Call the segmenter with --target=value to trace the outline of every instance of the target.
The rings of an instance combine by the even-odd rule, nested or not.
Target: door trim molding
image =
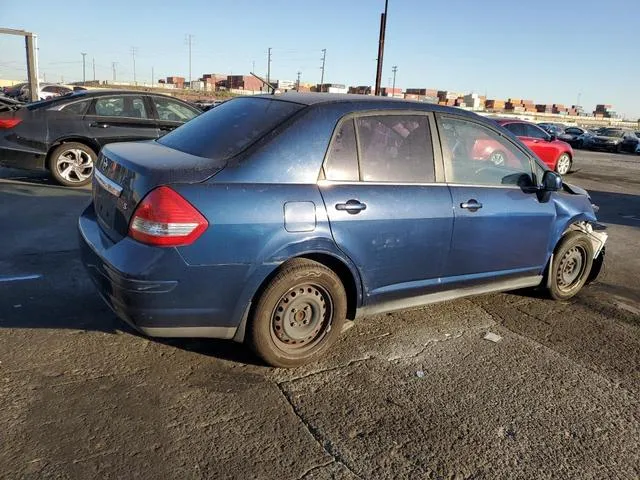
[[[543,279],[543,275],[534,275],[515,279],[505,280],[479,285],[447,290],[403,299],[399,299],[382,302],[378,304],[362,307],[357,310],[356,317],[360,317],[401,310],[416,308],[435,303],[471,296],[519,289],[533,287],[540,285]]]

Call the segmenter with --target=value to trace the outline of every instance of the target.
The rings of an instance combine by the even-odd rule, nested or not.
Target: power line
[[[271,53],[272,49],[270,46],[268,49],[268,59],[267,78],[267,82],[269,89],[271,86],[270,80],[271,64]]]
[[[137,48],[132,46],[131,49],[130,49],[133,61],[133,80],[134,84],[137,84],[136,75],[136,66],[135,57],[137,53]]]
[[[192,76],[192,43],[193,35],[191,34],[187,34],[186,40],[187,46],[188,44],[189,66],[189,88],[191,88]]]
[[[391,93],[392,97],[395,97],[395,93],[396,77],[398,67],[394,65],[392,68],[393,76],[393,80],[392,91]]]
[[[325,72],[326,52],[326,48],[322,50],[323,55],[321,59],[322,60],[321,73],[320,91],[322,92],[323,90],[324,78]]]
[[[86,81],[85,58],[87,54],[81,52],[82,57],[83,75],[83,84],[87,82]]]

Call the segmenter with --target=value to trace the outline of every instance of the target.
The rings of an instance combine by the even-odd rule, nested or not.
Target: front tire
[[[565,175],[569,173],[571,169],[572,165],[572,160],[570,155],[566,153],[562,153],[558,159],[556,165],[556,172],[561,175]]]
[[[548,274],[548,293],[554,300],[568,300],[577,294],[587,281],[590,275],[593,264],[593,246],[588,237],[583,232],[575,231],[566,234],[561,240],[555,250],[552,262],[549,267]]]
[[[317,262],[304,259],[293,259],[285,264],[261,294],[252,313],[247,340],[254,352],[268,364],[275,367],[292,367],[302,365],[319,356],[331,346],[339,336],[347,313],[347,301],[345,289],[340,279],[332,270]]]
[[[61,185],[71,187],[80,187],[86,185],[91,181],[94,167],[97,157],[96,153],[89,147],[83,144],[75,142],[69,142],[60,145],[52,151],[49,157],[49,168],[54,179]]]

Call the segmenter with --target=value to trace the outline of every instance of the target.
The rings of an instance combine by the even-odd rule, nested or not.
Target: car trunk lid
[[[199,183],[214,175],[224,167],[225,162],[196,156],[173,149],[153,141],[111,144],[103,149],[97,161],[93,185],[93,200],[96,213],[100,226],[113,241],[118,241],[127,235],[130,220],[138,204],[150,191],[159,186],[180,183]]]

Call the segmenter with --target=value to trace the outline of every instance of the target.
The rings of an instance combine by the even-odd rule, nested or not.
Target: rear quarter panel
[[[209,220],[209,229],[192,245],[178,248],[179,252],[185,262],[192,266],[235,265],[243,275],[236,288],[234,317],[239,318],[261,284],[284,262],[290,258],[312,253],[324,253],[336,257],[348,266],[357,283],[359,303],[361,299],[361,289],[359,275],[355,267],[336,246],[332,238],[323,200],[316,184],[249,184],[241,183],[227,184],[209,181],[201,184],[171,186],[197,208]],[[284,205],[289,202],[312,202],[315,206],[315,228],[305,231],[287,231],[284,219]]]

